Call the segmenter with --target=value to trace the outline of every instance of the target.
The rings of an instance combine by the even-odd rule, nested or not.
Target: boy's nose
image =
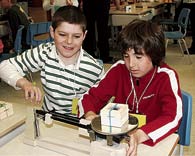
[[[73,43],[72,42],[72,37],[68,36],[70,37],[67,37],[66,42],[69,44]]]
[[[136,59],[135,61],[134,56],[130,56],[132,57],[129,57],[129,64],[130,68],[134,67],[136,64]]]

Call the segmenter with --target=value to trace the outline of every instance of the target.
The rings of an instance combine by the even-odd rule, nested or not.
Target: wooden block
[[[4,101],[0,101],[0,120],[2,120],[14,114],[13,107],[14,106],[10,103]]]
[[[120,127],[109,126],[101,125],[101,127],[102,131],[108,133],[120,133],[126,131],[127,131],[129,123],[128,120]]]
[[[129,119],[128,114],[128,105],[124,104],[110,103],[106,105],[100,112],[101,120],[101,124],[107,126],[122,127],[123,124]]]

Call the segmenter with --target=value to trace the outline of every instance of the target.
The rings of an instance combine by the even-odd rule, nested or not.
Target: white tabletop
[[[41,119],[40,122],[40,128],[41,136],[37,141],[32,141],[32,138],[34,138],[33,117],[32,106],[21,104],[14,104],[14,115],[7,118],[7,119],[0,121],[0,130],[1,134],[0,138],[3,137],[8,137],[8,132],[13,131],[19,129],[20,134],[17,137],[13,136],[13,139],[4,145],[0,147],[0,155],[7,156],[46,156],[44,155],[51,156],[59,156],[68,155],[72,156],[74,155],[85,156],[89,156],[90,146],[90,141],[87,139],[79,136],[78,127],[73,126],[63,123],[55,121],[52,126],[46,126]],[[168,156],[173,150],[177,143],[179,138],[177,134],[172,134],[159,143],[152,147],[142,144],[138,145],[138,156],[144,156],[142,155],[151,156]],[[28,139],[30,144],[30,142],[37,143],[37,145],[35,146],[24,144],[24,140],[26,143]],[[25,131],[21,131],[24,129],[24,123],[25,125]],[[20,124],[21,126],[17,128]]]
[[[11,155],[18,156],[35,156],[33,155],[40,156],[60,156],[67,155],[71,156],[75,155],[84,156],[89,156],[90,154],[90,142],[87,138],[79,137],[78,132],[78,128],[73,126],[67,127],[63,125],[65,124],[55,124],[54,123],[52,127],[47,127],[43,124],[41,122],[40,126],[41,132],[41,138],[37,141],[37,146],[33,146],[29,145],[23,143],[25,139],[25,132],[24,132],[6,144],[0,148],[0,151],[1,155],[8,156],[13,156]],[[149,155],[154,156],[154,155],[161,156],[167,156],[171,155],[172,152],[178,141],[178,135],[176,134],[172,134],[154,146],[153,147],[142,144],[141,143],[138,147],[138,156],[144,156],[142,155],[151,156]],[[47,148],[49,149],[44,149]]]

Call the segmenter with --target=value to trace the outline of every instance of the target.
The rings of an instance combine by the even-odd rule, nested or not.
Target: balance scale
[[[28,111],[29,116],[27,117],[25,134],[23,142],[26,144],[43,148],[60,153],[64,155],[72,156],[76,155],[83,156],[101,156],[99,155],[106,156],[126,156],[126,150],[128,147],[127,143],[130,138],[126,134],[134,130],[138,127],[138,121],[136,117],[130,116],[129,119],[129,126],[120,133],[115,133],[102,131],[101,126],[101,121],[100,117],[94,118],[91,122],[81,123],[80,120],[85,121],[85,120],[58,113],[54,111],[49,112],[37,109],[32,109]],[[78,129],[81,129],[86,132],[84,135],[80,134]]]

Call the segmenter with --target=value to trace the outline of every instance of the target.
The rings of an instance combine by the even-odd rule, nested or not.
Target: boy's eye
[[[66,36],[66,34],[59,33],[61,34],[58,35],[62,36]]]
[[[136,55],[137,60],[138,59],[141,59],[142,57],[142,55]]]
[[[80,35],[76,35],[73,37],[77,38],[80,38]]]
[[[60,36],[65,37],[69,35],[63,33],[59,33]],[[77,38],[80,38],[82,36],[78,35],[75,35],[71,37]]]

